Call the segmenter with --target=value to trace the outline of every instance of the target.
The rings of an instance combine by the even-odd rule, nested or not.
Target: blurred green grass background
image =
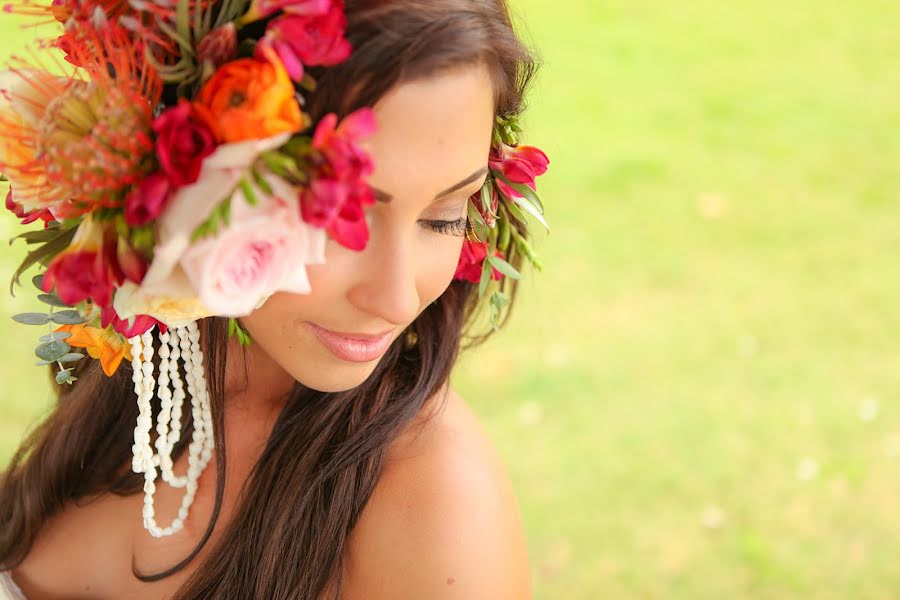
[[[524,121],[527,143],[540,146],[551,158],[550,172],[539,182],[552,230],[538,245],[547,269],[529,275],[508,330],[461,361],[453,380],[487,426],[511,472],[525,523],[537,599],[652,598],[900,598],[900,350],[900,202],[899,3],[884,0],[767,2],[576,0],[511,0],[523,33],[545,60]],[[37,305],[24,287],[15,299],[3,300],[0,326],[4,359],[0,365],[0,456],[4,461],[50,405],[43,368],[32,366],[33,331],[8,317]],[[2,54],[17,50],[25,38],[4,16]],[[16,245],[2,253],[0,276],[7,282],[24,248]],[[0,229],[9,238],[20,228],[4,213]]]

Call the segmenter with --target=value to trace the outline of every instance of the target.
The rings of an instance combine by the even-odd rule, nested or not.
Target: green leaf
[[[72,368],[68,369],[63,369],[58,372],[55,377],[56,383],[61,385],[65,383],[70,384],[78,378],[71,375]]]
[[[10,287],[10,294],[14,296],[13,290],[15,285],[19,283],[19,277],[32,265],[42,260],[55,256],[69,245],[77,229],[74,227],[61,232],[58,236],[47,242],[39,248],[29,253],[16,270],[11,278]]]
[[[220,206],[220,219],[226,226],[230,224],[231,210],[231,204],[232,196],[227,197]],[[240,181],[244,182],[245,178]]]
[[[492,269],[490,264],[486,259],[482,265],[482,270],[478,291],[479,298],[483,297],[488,284],[491,280],[492,273]]]
[[[20,323],[30,325],[42,325],[50,322],[50,315],[46,313],[41,313],[31,312],[29,313],[22,313],[11,316],[13,320]]]
[[[510,264],[498,256],[489,254],[486,258],[496,269],[505,275],[515,279],[522,279],[522,274],[518,271]]]
[[[480,198],[484,214],[491,214],[492,190],[493,185],[490,177],[487,177],[483,185],[480,190]]]
[[[531,187],[525,184],[513,182],[500,171],[494,169],[493,173],[502,180],[510,187],[521,194],[531,202],[541,214],[544,214],[544,207],[537,194]],[[513,198],[513,200],[518,200],[518,198]]]
[[[230,336],[234,335],[235,331],[236,319],[234,318],[229,318],[228,321],[228,336]]]
[[[52,361],[57,361],[67,354],[68,354],[72,347],[67,343],[63,341],[53,341],[43,343],[36,347],[35,354],[36,355],[43,360]]]
[[[549,226],[544,218],[530,202],[522,198],[515,198],[514,203],[532,215],[549,231]]]
[[[76,352],[71,353],[67,353],[62,357],[58,359],[58,362],[64,363],[71,362],[75,362],[83,358],[86,355]]]
[[[245,177],[240,180],[240,187],[246,200],[249,205],[254,206],[258,206],[258,200],[249,182],[246,177]]]
[[[71,332],[65,331],[55,331],[48,334],[40,336],[39,340],[43,342],[52,341],[57,341],[66,339],[72,335]]]
[[[251,174],[256,184],[265,194],[270,196],[274,194],[270,184],[268,182],[258,171],[256,168],[251,169]]]
[[[48,228],[47,229],[33,230],[23,232],[9,239],[9,244],[12,245],[15,240],[20,239],[24,240],[28,244],[47,242],[59,235],[58,229]]]
[[[501,214],[497,220],[499,229],[499,233],[497,246],[501,251],[505,253],[509,245],[510,237],[510,225],[507,217]]]
[[[80,324],[85,322],[86,318],[81,315],[78,310],[64,310],[66,311],[54,312],[51,316],[51,320],[56,323],[61,324]]]
[[[62,301],[59,297],[54,294],[48,294],[44,293],[46,294],[41,294],[37,297],[40,301],[52,306],[57,307],[68,307],[71,306]]]
[[[42,273],[35,275],[32,279],[32,283],[33,283],[35,287],[42,291],[44,291],[43,290],[41,286],[43,281],[44,275],[44,273]]]

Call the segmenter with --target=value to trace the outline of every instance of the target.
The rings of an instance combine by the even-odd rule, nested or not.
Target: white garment
[[[18,585],[13,581],[9,571],[0,571],[0,600],[27,600]]]

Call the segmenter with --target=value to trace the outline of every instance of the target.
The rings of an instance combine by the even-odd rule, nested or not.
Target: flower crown
[[[44,228],[15,235],[33,247],[12,277],[10,293],[28,267],[38,263],[46,269],[32,279],[49,311],[14,315],[16,322],[50,326],[35,350],[41,364],[58,363],[57,383],[73,383],[72,364],[84,357],[72,348],[85,348],[110,377],[138,340],[155,326],[161,334],[211,315],[229,317],[229,332],[243,345],[251,341],[235,319],[250,313],[276,291],[310,293],[305,265],[323,263],[327,237],[352,250],[364,250],[369,237],[364,210],[375,201],[367,181],[374,164],[357,142],[376,130],[371,107],[359,109],[340,120],[331,112],[314,124],[304,109],[303,93],[315,91],[316,83],[304,67],[338,65],[350,56],[343,0],[190,0],[110,2],[106,0],[56,0],[48,7],[24,0],[8,9],[62,23],[63,33],[38,45],[51,51],[52,69],[33,51],[29,60],[14,56],[0,76],[0,179],[10,182],[5,205],[25,224],[41,221]],[[496,328],[509,298],[503,290],[506,278],[521,278],[510,257],[521,254],[539,270],[542,266],[526,238],[528,216],[547,226],[534,181],[550,164],[542,150],[518,144],[519,125],[514,117],[500,115],[495,120],[487,181],[469,201],[467,234],[453,279],[476,282],[480,298],[490,289],[491,324]],[[266,18],[264,32],[257,40],[241,35],[243,27]],[[62,50],[67,65],[55,59]]]

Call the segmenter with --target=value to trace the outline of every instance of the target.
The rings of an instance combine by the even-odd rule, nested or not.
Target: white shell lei
[[[182,529],[197,489],[197,481],[212,456],[214,440],[207,385],[203,371],[203,355],[199,345],[200,335],[196,320],[185,325],[160,334],[160,371],[157,384],[154,378],[154,326],[144,334],[130,338],[134,385],[139,411],[134,436],[132,471],[145,474],[143,517],[144,527],[155,537],[168,536]],[[163,479],[173,487],[186,487],[178,515],[169,527],[161,528],[155,522],[153,499],[157,465]],[[188,468],[185,476],[174,475],[171,452],[181,435],[182,404],[186,395],[179,371],[179,357],[184,362],[187,393],[191,397],[193,425],[193,437],[188,449]],[[149,432],[152,425],[151,399],[156,391],[161,402],[156,428],[159,435],[155,441],[156,453],[151,449]]]

